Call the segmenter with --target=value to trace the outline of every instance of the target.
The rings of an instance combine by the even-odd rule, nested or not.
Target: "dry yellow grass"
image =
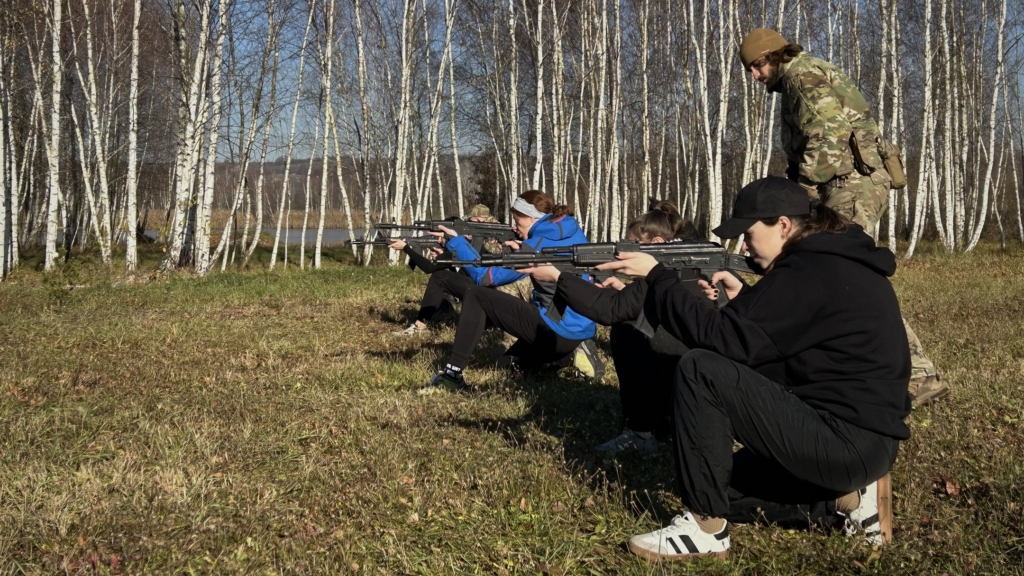
[[[629,536],[661,525],[679,506],[673,494],[672,447],[663,444],[660,460],[600,458],[588,448],[618,431],[618,396],[613,376],[598,384],[555,373],[518,378],[492,369],[501,338],[493,333],[467,369],[473,393],[422,397],[415,393],[445,356],[454,332],[449,324],[425,337],[402,339],[388,335],[412,317],[426,277],[402,268],[350,266],[343,250],[333,253],[325,270],[216,274],[204,279],[175,277],[130,284],[71,265],[48,277],[23,269],[0,288],[0,534],[0,572],[35,574],[307,573],[434,574],[972,574],[1016,574],[1024,563],[1024,336],[1024,249],[1003,253],[987,244],[970,256],[924,253],[902,265],[894,281],[906,314],[953,390],[949,398],[910,415],[913,438],[904,444],[895,469],[895,540],[879,553],[841,536],[757,526],[734,527],[732,559],[650,567],[622,549]]]

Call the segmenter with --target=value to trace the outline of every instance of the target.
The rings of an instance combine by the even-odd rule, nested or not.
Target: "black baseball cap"
[[[735,238],[746,232],[750,227],[760,219],[773,217],[805,215],[810,213],[810,199],[806,190],[794,182],[782,177],[769,176],[755,181],[742,188],[737,197],[731,218],[723,223],[712,231],[717,236],[723,238]]]

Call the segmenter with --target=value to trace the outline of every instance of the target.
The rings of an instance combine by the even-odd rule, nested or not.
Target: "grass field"
[[[906,315],[954,391],[944,402],[915,411],[908,420],[914,437],[903,445],[894,473],[896,514],[894,542],[877,552],[838,535],[755,526],[734,527],[731,560],[649,566],[623,549],[629,536],[661,526],[680,506],[672,491],[671,445],[662,444],[661,460],[599,458],[589,447],[618,433],[619,407],[614,373],[599,384],[555,372],[519,380],[489,367],[500,351],[501,335],[490,334],[467,371],[471,394],[416,395],[450,347],[453,326],[411,340],[389,335],[414,315],[426,276],[397,268],[350,266],[337,251],[321,271],[230,272],[199,279],[185,277],[122,279],[95,271],[81,259],[45,277],[27,265],[0,287],[0,572],[33,574],[328,573],[403,574],[1013,574],[1024,564],[1024,250],[984,246],[968,257],[925,253],[903,263],[894,281]]]

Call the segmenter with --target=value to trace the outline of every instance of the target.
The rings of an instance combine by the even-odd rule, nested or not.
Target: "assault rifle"
[[[418,236],[414,233],[431,232],[440,232],[441,225],[451,229],[461,236],[466,236],[476,250],[480,252],[485,244],[492,241],[502,244],[506,241],[515,239],[515,234],[510,226],[501,223],[477,222],[459,219],[450,219],[446,220],[431,220],[415,221],[412,225],[396,224],[375,224],[376,236],[371,243],[376,246],[389,244],[395,237],[400,238],[408,243],[410,239],[428,238],[436,243],[433,237],[428,235]],[[399,232],[394,238],[390,234],[395,231]],[[361,244],[365,241],[353,241]]]
[[[573,246],[544,248],[539,252],[522,252],[499,255],[484,254],[479,259],[466,261],[440,257],[436,262],[440,265],[488,267],[503,267],[517,269],[550,264],[562,272],[581,276],[586,274],[602,281],[611,276],[612,272],[596,270],[597,265],[615,261],[617,254],[624,252],[640,252],[649,254],[666,267],[679,273],[684,284],[690,282],[695,283],[697,278],[709,281],[714,273],[722,270],[752,273],[743,256],[731,254],[718,243],[681,241],[653,244],[642,244],[635,241],[624,240],[617,242],[578,244]],[[719,297],[715,307],[720,307],[728,302],[724,287],[719,285]],[[683,275],[684,271],[692,271],[696,276],[689,274]]]
[[[418,236],[410,235],[406,235],[391,237],[383,235],[378,231],[374,237],[370,240],[360,239],[353,240],[351,243],[356,246],[363,246],[368,245],[386,247],[396,240],[401,240],[415,249],[422,251],[429,248],[441,246],[435,237],[428,235]]]

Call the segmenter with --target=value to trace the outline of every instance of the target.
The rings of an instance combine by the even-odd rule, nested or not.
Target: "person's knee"
[[[480,293],[484,288],[478,285],[473,285],[468,287],[464,294],[462,298],[464,305],[470,301],[478,302]]]
[[[699,349],[693,349],[683,355],[677,367],[675,382],[676,393],[697,401],[711,397],[718,397],[730,388],[731,380],[723,377],[723,368],[727,368],[733,362],[715,352]]]

